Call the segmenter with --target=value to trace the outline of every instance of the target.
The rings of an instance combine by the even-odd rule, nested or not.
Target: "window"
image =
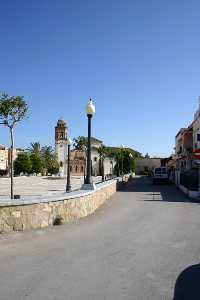
[[[197,141],[200,142],[200,134],[197,134]]]
[[[78,170],[78,166],[75,167],[75,171],[77,174]]]
[[[97,162],[97,157],[94,157],[94,161]]]
[[[72,172],[72,166],[70,166],[70,172]]]
[[[161,168],[156,168],[155,170],[155,174],[161,174]]]
[[[83,166],[81,166],[81,172],[85,171],[84,170]]]
[[[60,167],[63,167],[63,163],[64,162],[60,161]]]

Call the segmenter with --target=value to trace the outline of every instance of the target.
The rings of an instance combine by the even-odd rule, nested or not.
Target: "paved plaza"
[[[47,177],[31,176],[22,176],[20,177],[16,177],[14,178],[15,186],[15,194],[18,194],[22,196],[49,196],[59,194],[64,192],[65,190],[66,182],[66,178]],[[8,197],[10,193],[10,179],[8,178],[1,178],[0,176],[0,200]],[[78,189],[82,186],[83,182],[84,181],[83,176],[72,176],[71,179],[72,190],[74,190]],[[102,177],[98,176],[100,177],[94,177],[93,180],[95,182],[100,182]]]

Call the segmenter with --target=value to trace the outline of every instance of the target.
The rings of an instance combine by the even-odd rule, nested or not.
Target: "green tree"
[[[3,124],[9,128],[10,133],[11,147],[10,145],[11,151],[11,163],[10,168],[11,188],[11,199],[15,198],[14,197],[14,189],[13,170],[14,170],[13,165],[13,159],[14,139],[14,129],[16,126],[16,124],[23,120],[23,119],[27,117],[28,108],[27,104],[22,96],[8,96],[7,94],[3,93],[0,97],[0,124]]]
[[[39,142],[33,142],[35,143],[31,143],[31,147],[30,147],[27,149],[30,153],[35,154],[39,156],[41,155],[41,147]]]
[[[30,174],[31,172],[32,166],[31,162],[30,157],[27,153],[23,153],[19,154],[14,162],[14,171],[15,175],[20,175],[20,173],[26,174]]]
[[[104,166],[104,161],[107,155],[107,149],[103,144],[102,146],[98,148],[99,158],[99,168],[100,174],[102,177],[102,181],[105,181]]]
[[[43,165],[42,160],[40,156],[40,155],[33,153],[30,155],[31,165],[32,163],[31,173],[37,173],[35,174],[41,173],[43,169]]]
[[[116,175],[119,176],[120,173],[126,174],[127,173],[134,172],[135,170],[135,157],[130,155],[131,154],[133,154],[127,149],[122,149],[124,150],[119,150],[119,151],[115,153],[115,158],[116,164],[114,170]],[[123,166],[123,171],[122,169]]]
[[[53,175],[58,174],[59,170],[59,164],[55,157],[52,157],[49,161],[48,163],[47,172],[51,174],[51,175],[53,174],[55,174]]]
[[[54,153],[53,150],[54,149],[50,146],[44,146],[43,148],[42,146],[41,152],[42,162],[43,162],[44,174],[45,172],[47,176],[48,173],[48,169],[51,164],[51,160]]]
[[[78,137],[73,139],[73,145],[76,150],[85,151],[87,150],[87,138],[83,136],[78,136]]]
[[[119,149],[118,151],[113,153],[114,157],[116,163],[114,168],[114,172],[117,176],[118,177],[119,177],[122,167],[121,154]]]
[[[41,150],[42,156],[43,166],[45,170],[46,175],[48,175],[48,173],[53,174],[57,174],[59,171],[59,164],[57,160],[56,155],[53,148],[50,146],[43,146]]]

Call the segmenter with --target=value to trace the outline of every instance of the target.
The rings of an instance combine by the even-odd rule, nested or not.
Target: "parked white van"
[[[169,182],[169,178],[168,169],[165,167],[158,167],[154,168],[152,176],[152,183],[155,184],[160,182],[164,182],[168,183]]]

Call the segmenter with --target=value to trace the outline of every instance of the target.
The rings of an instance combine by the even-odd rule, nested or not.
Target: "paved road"
[[[20,300],[24,299],[33,300],[104,300],[143,300],[172,299],[175,283],[178,276],[185,268],[199,263],[200,249],[200,204],[188,202],[187,198],[172,186],[152,186],[148,178],[139,178],[129,185],[127,190],[117,193],[92,216],[73,223],[43,230],[23,233],[17,233],[0,236],[0,300]],[[182,276],[178,282],[177,291],[186,287],[191,273],[186,271],[189,276],[181,287]],[[200,299],[200,297],[179,298],[177,293],[176,299]],[[199,275],[199,266],[192,274]]]

